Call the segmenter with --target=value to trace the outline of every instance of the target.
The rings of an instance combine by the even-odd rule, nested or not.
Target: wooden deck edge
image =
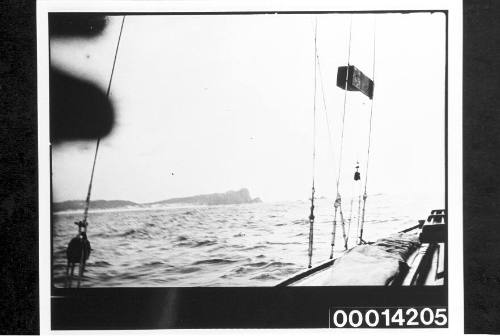
[[[329,260],[311,268],[306,270],[301,271],[293,275],[289,278],[275,285],[275,287],[284,287],[289,286],[294,283],[307,277],[332,265],[333,265],[335,261],[338,257],[334,259]],[[417,225],[410,227],[398,232],[399,233],[407,233],[420,228],[421,224],[417,224]],[[405,271],[405,275],[402,274],[403,279],[397,279],[398,282],[404,280],[404,277],[408,274]]]
[[[336,259],[332,259],[322,263],[316,266],[311,268],[304,271],[301,271],[293,275],[289,278],[283,281],[276,285],[274,286],[277,287],[283,287],[288,286],[295,282],[324,269],[330,266],[334,263]]]

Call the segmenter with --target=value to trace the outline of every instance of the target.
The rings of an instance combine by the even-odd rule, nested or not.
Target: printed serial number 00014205
[[[447,308],[412,307],[407,308],[385,308],[335,309],[331,311],[329,326],[335,328],[347,328],[404,327],[446,327],[448,322],[447,313]]]

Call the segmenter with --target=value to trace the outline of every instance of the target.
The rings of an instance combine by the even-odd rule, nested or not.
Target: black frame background
[[[463,4],[464,8],[463,59],[463,175],[464,267],[464,321],[466,333],[500,333],[500,192],[500,178],[498,174],[500,170],[500,93],[500,19],[500,3],[490,0],[465,0]]]
[[[68,289],[52,287],[52,328],[56,330],[75,329],[154,329],[177,328],[323,328],[328,327],[328,308],[340,307],[448,307],[448,275],[446,267],[445,286],[416,288],[362,287],[287,287],[283,288],[265,287],[228,287],[94,288]],[[128,13],[97,13],[101,15],[213,15],[257,15],[277,13],[281,15],[294,14],[372,14],[403,14],[440,12],[446,15],[446,61],[444,94],[445,100],[445,128],[443,132],[445,140],[445,207],[448,208],[447,185],[448,187],[447,160],[448,85],[447,81],[448,57],[448,11],[406,10],[404,11],[314,11],[240,12]],[[58,15],[68,15],[68,13],[49,13],[49,24]],[[88,15],[92,13],[70,13],[69,15]]]
[[[37,179],[36,52],[36,37],[35,0],[9,0],[0,2],[0,47],[0,84],[0,120],[2,140],[0,144],[1,161],[0,168],[0,243],[2,247],[0,254],[0,305],[0,334],[39,334],[38,270],[38,183]],[[465,331],[469,333],[500,333],[500,276],[500,227],[500,212],[496,204],[500,198],[498,170],[500,166],[500,156],[498,152],[500,141],[500,117],[496,107],[500,106],[499,83],[500,63],[500,20],[500,4],[489,0],[464,0],[463,102],[464,198],[464,255]]]

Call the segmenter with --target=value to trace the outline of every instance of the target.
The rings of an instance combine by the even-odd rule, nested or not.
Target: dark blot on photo
[[[93,14],[78,14],[76,15],[71,13],[63,14],[59,13],[51,16],[49,22],[49,31],[51,37],[82,37],[91,38],[100,35],[106,27],[108,21],[106,16]]]
[[[114,122],[114,114],[113,107],[105,92],[94,83],[67,73],[51,64],[50,70],[50,126],[51,142],[56,143],[74,140],[90,140],[106,136],[111,132]],[[79,38],[92,38],[101,34],[104,30],[108,21],[106,16],[93,14],[56,13],[49,17],[50,37]]]
[[[99,88],[93,83],[76,78],[52,66],[50,72],[50,124],[51,142],[56,143],[63,141],[94,139],[108,135],[111,131],[114,123],[114,115],[113,106],[103,90]]]

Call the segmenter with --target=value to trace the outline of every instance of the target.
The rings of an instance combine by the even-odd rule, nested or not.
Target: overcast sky
[[[111,134],[102,141],[95,173],[93,199],[123,199],[141,202],[154,201],[173,197],[248,188],[253,196],[268,201],[306,199],[310,194],[312,171],[314,76],[314,22],[317,17],[317,44],[328,116],[332,137],[330,143],[319,78],[317,84],[317,194],[332,197],[335,193],[344,92],[336,86],[337,67],[347,64],[349,29],[352,16],[351,63],[372,77],[373,35],[376,20],[376,55],[374,113],[368,189],[369,193],[426,194],[442,202],[444,197],[445,39],[445,14],[414,13],[410,14],[237,15],[163,16],[130,16],[126,18],[111,93],[116,112],[116,124]],[[51,41],[51,55],[53,64],[81,77],[92,80],[106,90],[122,17],[112,17],[102,36],[91,39],[55,39]],[[53,150],[53,182],[54,200],[84,199],[90,176],[95,142],[80,141],[57,145]],[[365,171],[370,100],[358,92],[348,92],[340,191],[350,193],[355,162],[359,159],[363,175]]]

